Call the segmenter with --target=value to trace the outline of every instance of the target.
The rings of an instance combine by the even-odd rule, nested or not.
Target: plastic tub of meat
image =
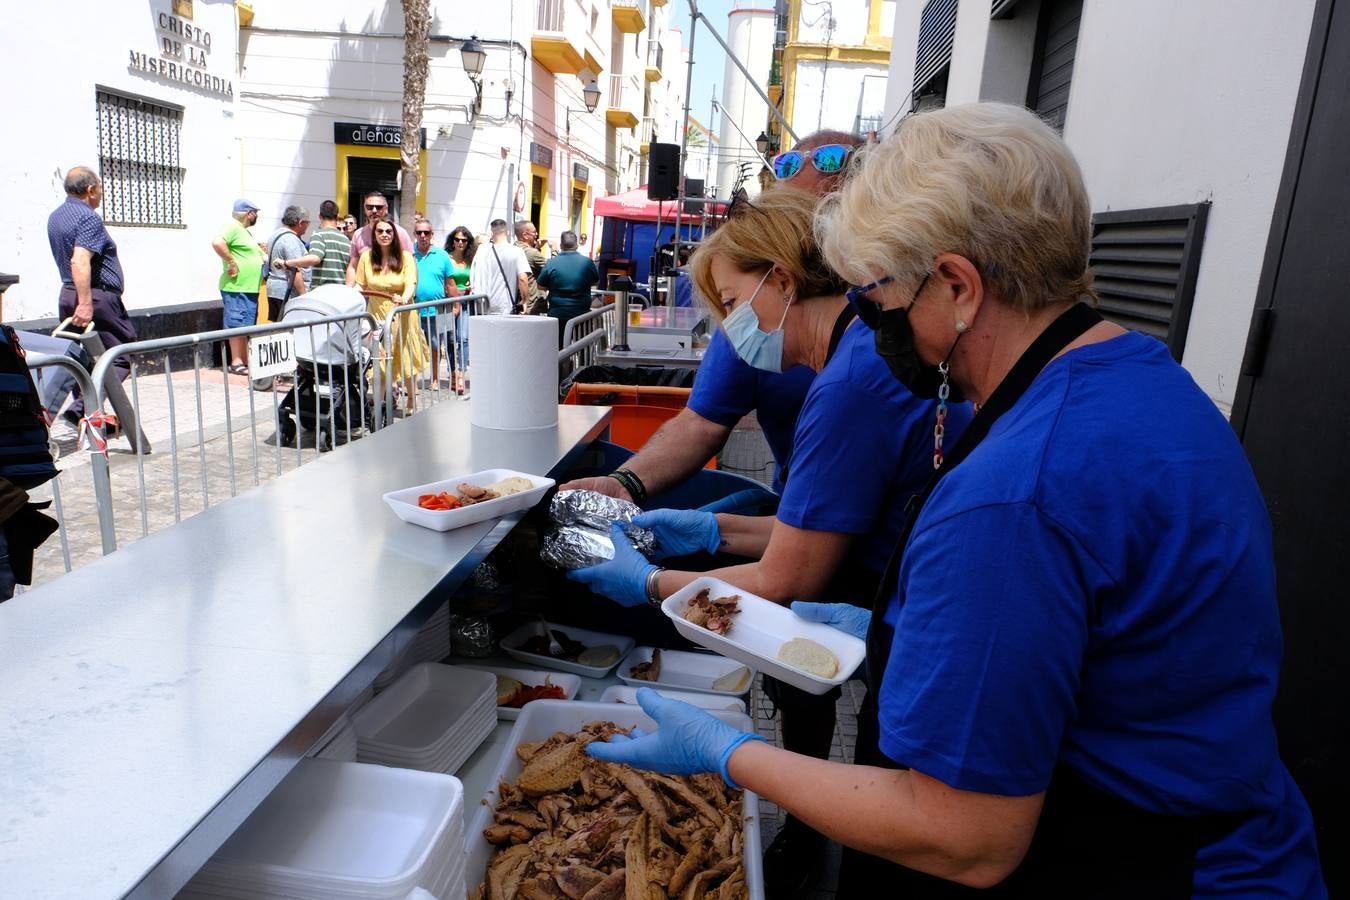
[[[525,706],[504,747],[501,762],[489,782],[491,786],[481,804],[476,802],[478,798],[469,798],[465,808],[475,810],[466,821],[466,887],[471,893],[487,876],[490,861],[496,848],[483,837],[484,829],[493,824],[495,811],[500,798],[498,786],[503,782],[515,785],[525,765],[516,752],[518,744],[544,741],[559,731],[570,733],[578,731],[589,722],[607,721],[626,728],[638,726],[651,730],[656,725],[639,707],[612,703],[553,701],[538,701]],[[742,800],[743,832],[740,840],[748,896],[754,900],[762,900],[764,893],[757,795],[745,790]],[[711,714],[737,728],[751,730],[753,726],[747,715],[728,711],[710,711]]]
[[[401,520],[437,531],[445,531],[484,521],[533,507],[548,489],[555,485],[554,479],[506,469],[491,469],[390,492],[383,495],[383,499]],[[512,478],[520,478],[529,482],[531,487],[489,500],[485,500],[450,510],[432,510],[419,507],[419,497],[426,494],[437,494],[445,492],[455,496],[461,483],[485,488]]]
[[[664,600],[662,609],[683,636],[718,653],[751,666],[757,670],[812,694],[819,695],[848,680],[863,662],[866,651],[865,642],[830,626],[802,619],[786,607],[759,597],[718,579],[706,576],[698,578]],[[705,588],[712,599],[739,594],[738,609],[726,634],[719,634],[684,618],[690,601]],[[837,673],[828,678],[785,663],[777,657],[785,642],[795,638],[804,638],[819,645],[832,654],[837,662]]]
[[[741,664],[736,660],[713,654],[661,649],[659,667],[655,673],[640,674],[653,663],[657,649],[650,647],[636,647],[620,664],[616,674],[623,681],[635,687],[659,687],[698,692],[727,697],[741,697],[748,691],[753,681],[755,670]]]

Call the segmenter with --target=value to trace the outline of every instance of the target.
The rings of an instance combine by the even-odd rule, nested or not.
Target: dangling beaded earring
[[[934,442],[933,465],[935,470],[940,468],[944,460],[943,447],[943,440],[945,432],[945,420],[947,413],[947,403],[950,393],[948,361],[944,361],[938,364],[938,370],[942,378],[942,382],[938,390],[938,403],[934,433]]]

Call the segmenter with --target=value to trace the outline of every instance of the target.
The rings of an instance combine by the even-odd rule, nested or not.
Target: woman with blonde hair
[[[691,510],[653,510],[636,519],[638,524],[654,530],[662,559],[722,552],[748,561],[709,572],[653,566],[617,531],[615,559],[569,574],[624,606],[656,605],[700,575],[712,574],[758,596],[781,602],[833,599],[866,604],[875,593],[903,521],[904,501],[922,487],[932,470],[933,431],[937,415],[945,415],[947,431],[955,437],[971,417],[968,403],[941,412],[938,401],[916,397],[896,387],[867,330],[844,296],[845,285],[821,257],[811,228],[818,198],[803,191],[778,186],[745,203],[693,254],[692,273],[737,355],[748,365],[774,373],[802,363],[817,372],[806,395],[793,437],[790,469],[775,516],[749,516]],[[833,742],[837,689],[818,697],[769,679],[765,685],[781,715],[785,743],[791,750],[827,759]],[[780,839],[766,851],[765,872],[776,894],[789,893],[814,873],[803,861],[824,859],[824,839],[790,816]]]
[[[1080,170],[1059,136],[1029,111],[999,104],[974,104],[914,115],[888,141],[863,151],[857,170],[818,212],[817,228],[826,261],[858,286],[849,295],[899,386],[921,396],[969,397],[981,410],[959,441],[941,441],[942,464],[914,501],[886,581],[870,614],[847,605],[815,607],[812,616],[868,639],[868,701],[860,716],[856,765],[824,762],[770,747],[689,706],[641,691],[638,700],[660,725],[655,732],[588,748],[597,757],[670,772],[719,771],[850,847],[841,877],[840,896],[949,897],[988,887],[994,897],[1325,897],[1309,808],[1279,757],[1271,715],[1281,651],[1269,517],[1241,448],[1223,416],[1161,343],[1103,320],[1091,307],[1090,209]],[[859,458],[876,451],[848,442]]]
[[[403,248],[394,224],[386,219],[374,223],[372,246],[361,253],[353,274],[349,278],[349,286],[359,287],[369,300],[369,311],[377,322],[382,322],[392,308],[414,302],[417,284],[417,266],[413,254]],[[414,312],[400,314],[393,319],[392,359],[380,359],[381,384],[387,384],[390,379],[402,379],[406,415],[415,413],[415,378],[428,365],[428,349]]]

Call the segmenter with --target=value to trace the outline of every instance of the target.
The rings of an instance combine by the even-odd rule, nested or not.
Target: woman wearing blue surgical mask
[[[867,604],[875,592],[901,528],[905,501],[922,487],[933,471],[934,430],[941,414],[938,401],[922,400],[899,388],[876,348],[873,333],[859,321],[844,294],[846,286],[822,260],[811,232],[817,198],[801,191],[780,187],[766,191],[750,205],[742,204],[716,233],[704,240],[691,262],[694,278],[738,355],[751,366],[775,372],[802,364],[818,372],[806,396],[795,430],[790,466],[776,517],[753,517],[695,511],[654,510],[636,520],[655,531],[662,558],[722,553],[747,559],[711,573],[753,594],[785,604],[795,600]],[[614,559],[569,575],[625,606],[656,604],[705,572],[659,568],[637,552],[618,532]],[[827,759],[833,736],[836,690],[821,697],[765,682],[782,716],[784,744],[795,752]],[[820,859],[825,840],[791,818],[764,860],[771,895],[785,896],[814,874],[805,862]],[[946,440],[954,440],[970,417],[969,405],[951,405],[944,411]]]

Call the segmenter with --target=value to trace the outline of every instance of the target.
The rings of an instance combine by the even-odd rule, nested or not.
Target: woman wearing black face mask
[[[1269,516],[1240,447],[1222,415],[1160,343],[1103,321],[1090,307],[1090,209],[1079,169],[1058,135],[1026,109],[977,103],[913,116],[889,141],[866,152],[857,172],[818,214],[817,229],[828,264],[862,286],[852,294],[893,374],[917,393],[963,393],[981,409],[918,499],[869,623],[841,608],[838,625],[868,636],[869,695],[853,767],[807,760],[767,746],[677,704],[639,695],[660,726],[654,733],[591,753],[666,771],[718,770],[849,846],[839,896],[927,898],[968,895],[974,886],[998,897],[1324,897],[1310,812],[1277,752],[1270,710],[1278,675],[1280,646]]]

